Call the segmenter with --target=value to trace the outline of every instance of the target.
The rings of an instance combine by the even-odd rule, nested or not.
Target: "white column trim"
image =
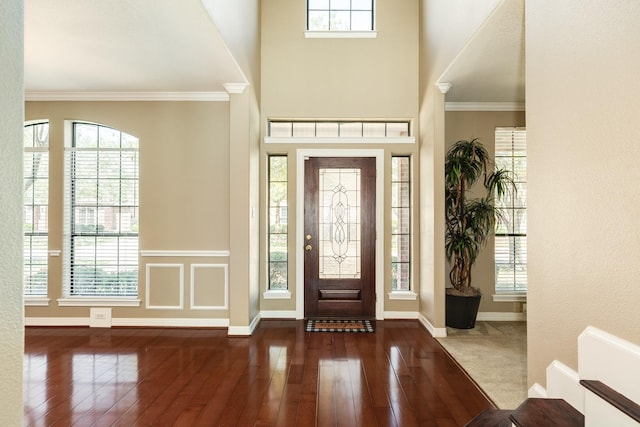
[[[420,322],[434,338],[445,337],[447,336],[447,332],[446,327],[444,328],[438,328],[434,327],[431,323],[424,315],[420,314],[418,319]]]

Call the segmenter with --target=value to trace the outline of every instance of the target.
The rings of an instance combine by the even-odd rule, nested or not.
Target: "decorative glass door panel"
[[[321,168],[319,172],[319,216],[318,220],[319,234],[319,279],[339,279],[354,278],[359,279],[361,275],[361,241],[360,237],[361,215],[360,211],[361,183],[360,169],[337,169]]]

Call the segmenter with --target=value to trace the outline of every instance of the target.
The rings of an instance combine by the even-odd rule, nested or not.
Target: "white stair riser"
[[[578,340],[578,361],[579,368],[578,372],[581,379],[601,381],[633,401],[640,402],[640,368],[640,347],[610,334],[593,327],[588,327],[580,336]]]
[[[640,424],[611,405],[590,391],[585,391],[585,427],[638,427]]]
[[[549,398],[559,398],[563,399],[577,410],[584,414],[584,395],[585,391],[582,385],[579,384],[579,378],[578,373],[562,363],[558,361],[553,361],[547,368],[546,373],[547,387],[546,391]]]

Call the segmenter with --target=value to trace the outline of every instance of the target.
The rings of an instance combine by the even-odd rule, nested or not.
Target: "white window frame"
[[[307,0],[306,13],[306,25],[305,38],[377,38],[376,23],[376,4],[375,0],[371,0],[371,28],[366,30],[331,30],[333,29],[324,30],[310,29],[310,24],[309,13],[313,10],[326,11],[330,14],[333,12],[339,11],[348,12],[350,16],[355,12],[362,11],[369,11],[369,9],[354,9],[351,0],[349,9],[334,9],[331,4],[332,0],[327,0],[329,5],[327,9],[310,9],[309,0]]]
[[[412,144],[416,142],[415,137],[411,136],[411,120],[386,121],[382,120],[344,120],[332,119],[320,120],[298,119],[294,120],[270,118],[267,122],[266,136],[264,140],[265,144],[291,143],[300,144],[317,144],[322,143],[351,144]]]
[[[267,155],[267,198],[268,202],[267,209],[267,244],[266,257],[267,279],[266,290],[263,294],[263,299],[291,299],[292,294],[289,289],[290,278],[289,271],[289,255],[288,244],[289,240],[288,213],[288,185],[289,179],[288,172],[289,156],[286,154],[279,154],[273,153]],[[276,207],[271,205],[271,159],[276,157],[284,158],[287,165],[287,175],[285,183],[287,186],[287,195],[284,200],[287,201],[287,207],[279,207],[280,210],[285,209],[287,220],[287,259],[286,263],[287,279],[287,289],[271,289],[271,236],[272,234],[270,229],[271,225],[271,209]]]
[[[137,202],[132,207],[139,210],[139,148],[90,148],[82,149],[74,146],[74,128],[76,124],[92,125],[102,128],[111,129],[125,135],[126,132],[105,125],[83,121],[65,121],[65,172],[64,235],[63,266],[64,270],[63,283],[63,297],[57,300],[59,306],[140,306],[140,284],[136,280],[136,295],[98,295],[76,294],[71,292],[72,251],[73,213],[73,200],[71,192],[72,178],[71,173],[73,152],[81,151],[101,151],[135,152],[137,157]],[[129,237],[139,237],[139,232],[125,234]],[[111,233],[110,237],[122,237],[123,233]],[[97,231],[91,235],[99,237],[101,233]],[[138,248],[135,252],[136,259],[138,259]],[[138,279],[139,277],[139,262],[138,264]]]
[[[409,229],[408,233],[394,233],[393,229],[390,230],[391,238],[395,235],[404,235],[408,236],[409,244],[409,259],[400,263],[408,264],[409,280],[409,289],[391,289],[388,295],[390,300],[417,300],[417,294],[414,290],[413,259],[413,241],[412,237],[413,231],[412,223],[413,217],[412,212],[413,182],[412,178],[413,170],[413,156],[409,154],[395,154],[391,156],[391,185],[404,183],[409,185],[409,192],[406,206],[393,206],[393,197],[390,204],[390,210],[399,209],[408,209],[409,213]],[[393,158],[406,158],[408,162],[408,177],[406,181],[393,181]],[[392,259],[391,267],[394,263]]]
[[[49,302],[48,293],[48,258],[50,254],[48,247],[48,218],[45,218],[46,225],[46,230],[38,233],[24,231],[24,238],[38,236],[46,238],[46,244],[47,248],[45,250],[47,257],[45,266],[45,270],[47,274],[47,282],[44,287],[44,293],[25,293],[25,289],[23,285],[23,295],[26,306],[48,306]],[[47,166],[47,171],[49,166],[49,136],[47,131],[47,136],[46,145],[42,146],[33,146],[26,147],[23,142],[25,155],[28,153],[40,153]],[[49,126],[48,120],[38,120],[25,122],[24,128],[45,125]],[[32,254],[31,245],[28,251],[29,254],[28,261],[25,257],[24,266],[31,266]],[[46,212],[48,217],[49,178],[47,174],[46,180],[47,194]],[[33,199],[31,204],[24,206],[26,216],[28,205],[32,210],[36,207]],[[33,188],[35,189],[35,181],[39,178],[30,174],[29,176],[34,178]],[[27,249],[24,247],[23,254],[27,254]],[[26,171],[23,178],[27,179]],[[41,176],[40,181],[46,181]]]
[[[527,290],[517,290],[515,280],[511,290],[498,289],[498,269],[500,265],[504,265],[506,263],[499,263],[496,259],[495,264],[495,295],[493,295],[494,302],[521,302],[526,301]],[[525,226],[525,232],[498,233],[496,229],[495,235],[496,243],[494,246],[494,257],[498,258],[498,249],[497,240],[504,237],[513,238],[525,238],[519,240],[524,240],[524,256],[526,256],[526,223]],[[510,133],[513,142],[516,137],[516,133],[523,134],[526,142],[526,128],[522,127],[497,127],[495,131],[497,141],[499,133]],[[515,152],[514,143],[512,142],[511,155],[502,155],[496,145],[494,159],[505,158],[510,159],[513,166],[516,158],[523,158],[526,160],[526,156],[515,156]],[[525,215],[524,219],[526,222],[526,202],[524,208],[516,207],[511,197],[512,204],[502,210],[507,211],[525,210]],[[515,273],[516,266],[523,264],[517,262],[518,257],[510,252],[509,258],[513,261],[508,264],[513,264]],[[524,180],[516,180],[516,184],[522,186],[526,193],[526,173]],[[514,214],[505,216],[513,218]],[[513,170],[513,167],[508,169]]]

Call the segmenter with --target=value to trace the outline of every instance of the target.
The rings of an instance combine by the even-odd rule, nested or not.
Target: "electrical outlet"
[[[98,308],[90,308],[89,327],[111,327],[112,315],[111,308],[98,307]]]

